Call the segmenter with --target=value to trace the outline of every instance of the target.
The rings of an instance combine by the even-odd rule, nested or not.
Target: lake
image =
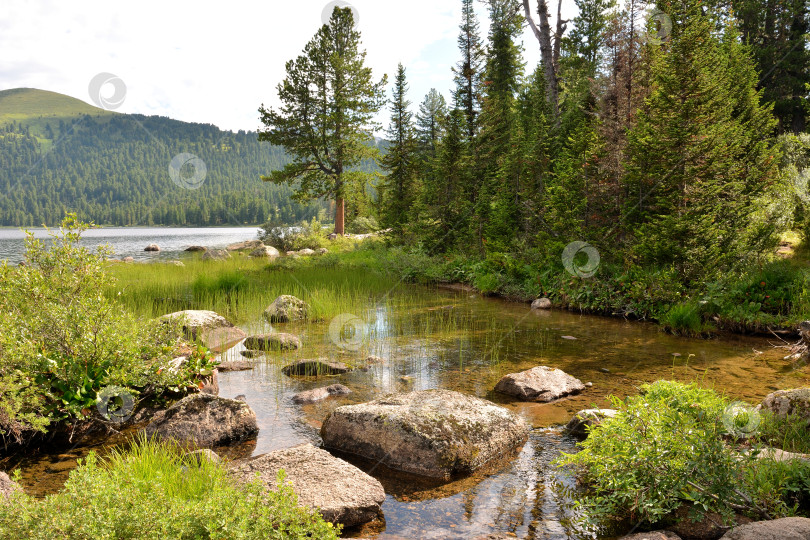
[[[174,228],[162,227],[112,228],[89,229],[82,234],[82,245],[94,250],[103,245],[110,245],[116,258],[132,257],[137,261],[176,259],[188,246],[197,245],[213,248],[223,248],[229,244],[257,238],[259,227],[207,228]],[[12,264],[17,264],[22,260],[25,248],[24,243],[25,234],[20,229],[0,228],[0,261],[5,260]],[[48,238],[48,231],[41,228],[30,228],[37,238]],[[144,247],[154,243],[162,249],[159,253],[144,252]]]

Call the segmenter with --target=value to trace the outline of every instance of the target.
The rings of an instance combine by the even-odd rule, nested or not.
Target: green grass
[[[310,538],[337,538],[339,530],[324,521],[319,514],[297,507],[296,497],[288,485],[268,491],[256,481],[248,484],[237,483],[222,465],[203,459],[198,461],[184,458],[182,451],[177,447],[140,438],[134,441],[129,449],[114,452],[102,460],[91,453],[70,475],[62,491],[39,501],[18,492],[8,504],[0,504],[0,539],[131,539],[194,538],[199,539]]]
[[[8,90],[0,91],[0,124],[12,122],[17,122],[30,127],[43,146],[43,152],[47,151],[53,143],[52,139],[45,137],[47,124],[49,124],[55,138],[59,137],[59,121],[64,120],[67,124],[82,115],[89,115],[97,117],[104,116],[110,117],[117,113],[98,108],[83,101],[60,93],[30,88],[17,88]]]

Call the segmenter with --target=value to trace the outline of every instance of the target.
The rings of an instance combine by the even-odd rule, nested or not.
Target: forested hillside
[[[260,224],[269,218],[285,222],[295,222],[315,216],[322,205],[319,201],[304,205],[290,200],[292,188],[260,182],[260,175],[283,166],[288,161],[283,150],[258,141],[255,133],[223,131],[214,126],[181,122],[162,117],[116,114],[96,109],[77,100],[49,92],[23,89],[0,92],[0,226],[33,226],[58,224],[68,211],[100,224],[127,226],[142,225],[229,225]],[[199,189],[187,189],[173,182],[168,169],[172,160],[179,153],[194,154],[203,161],[208,170]],[[194,170],[180,170],[182,175],[194,174]]]

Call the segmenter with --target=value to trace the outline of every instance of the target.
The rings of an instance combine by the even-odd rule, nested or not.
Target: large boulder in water
[[[260,351],[283,350],[298,350],[301,346],[300,340],[296,335],[285,333],[273,333],[271,334],[252,335],[246,338],[244,344],[245,348],[249,350]]]
[[[523,401],[548,402],[570,395],[579,393],[585,389],[585,385],[579,380],[558,369],[545,366],[540,366],[518,373],[507,374],[495,386],[496,391],[518,398]]]
[[[160,247],[156,244],[151,244],[147,246],[144,249],[145,252],[158,252],[160,251]]]
[[[208,347],[214,350],[222,350],[235,343],[245,338],[246,334],[222,316],[213,311],[201,310],[185,310],[162,316],[159,320],[166,321],[175,321],[180,324],[185,335],[193,340],[199,339]]]
[[[428,477],[448,479],[456,475],[467,475],[522,446],[528,437],[529,427],[522,418],[502,407],[483,399],[448,390],[426,390],[391,395],[366,403],[339,407],[324,420],[321,430],[321,436],[326,447],[358,455],[381,463],[391,468]]]
[[[201,447],[209,447],[247,438],[258,432],[256,415],[244,401],[227,399],[208,394],[194,394],[184,398],[165,411],[158,413],[144,429],[145,435],[167,440],[171,439],[183,444]]]
[[[341,362],[333,361],[323,358],[317,359],[302,359],[295,362],[282,368],[282,372],[286,375],[291,376],[320,376],[325,375],[329,376],[347,373],[351,369],[347,365]]]
[[[271,490],[277,489],[277,473],[282,469],[286,472],[285,482],[291,484],[301,506],[317,509],[326,521],[350,527],[371,521],[381,515],[381,505],[386,497],[381,483],[354,466],[310,444],[304,444],[295,447],[271,452],[237,464],[231,470],[232,474],[246,481],[252,481],[256,476]]]
[[[183,251],[190,252],[198,252],[202,253],[207,251],[207,248],[203,246],[193,245],[195,246],[190,246]]]
[[[271,305],[267,307],[263,314],[265,319],[272,323],[281,323],[306,319],[308,315],[309,308],[306,302],[291,295],[281,295],[275,299]]]
[[[583,439],[587,437],[591,429],[608,419],[615,417],[619,412],[614,409],[586,409],[576,413],[566,425],[565,430],[572,435]]]
[[[226,251],[252,251],[261,248],[265,247],[264,243],[259,240],[250,240],[247,241],[231,244],[226,247]]]
[[[782,418],[789,416],[797,416],[805,420],[810,424],[810,388],[796,388],[798,389],[781,390],[771,393],[764,398],[760,406],[761,409],[770,412],[776,416]]]
[[[802,517],[790,517],[772,520],[756,522],[742,525],[734,528],[723,535],[721,540],[806,540],[810,539],[810,519]]]

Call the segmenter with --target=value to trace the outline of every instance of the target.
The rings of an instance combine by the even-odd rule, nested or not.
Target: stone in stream
[[[21,487],[9,477],[7,473],[0,471],[0,502],[4,501],[13,495],[16,491],[21,491]]]
[[[450,390],[435,389],[394,394],[365,403],[338,407],[322,423],[321,436],[326,447],[361,456],[382,463],[390,468],[428,477],[447,479],[457,475],[469,475],[489,463],[509,455],[524,444],[528,436],[529,427],[521,417],[489,401]]]
[[[351,369],[347,365],[341,362],[333,361],[323,358],[317,359],[302,359],[284,367],[282,371],[285,375],[292,376],[314,376],[325,375],[329,376],[347,373]]]
[[[245,332],[235,326],[222,316],[213,311],[199,310],[185,310],[162,316],[158,320],[169,322],[178,322],[186,336],[193,340],[199,339],[208,347],[214,350],[222,350],[245,338]]]
[[[274,300],[265,310],[263,315],[266,320],[271,323],[282,323],[306,319],[308,315],[308,307],[307,303],[291,295],[281,295]]]
[[[256,249],[250,252],[249,256],[253,258],[267,258],[274,259],[280,256],[280,252],[276,248],[269,246],[264,246]]]
[[[614,409],[586,409],[576,413],[566,425],[565,430],[572,435],[583,439],[587,437],[590,429],[600,424],[607,419],[615,417],[619,412]]]
[[[619,540],[681,540],[681,537],[673,532],[664,530],[657,530],[648,532],[638,533],[627,535],[620,538]]]
[[[250,240],[247,241],[231,244],[226,247],[226,251],[252,251],[261,248],[265,247],[264,243],[259,240]]]
[[[722,540],[806,540],[810,539],[810,519],[802,517],[789,517],[767,521],[762,521],[738,526],[727,532],[722,536]]]
[[[191,246],[185,249],[184,251],[189,252],[206,252],[207,248],[203,246],[198,246],[194,245],[196,246]]]
[[[158,252],[160,251],[160,247],[156,244],[151,244],[145,247],[144,250],[146,252]]]
[[[228,372],[252,370],[255,366],[255,364],[251,362],[239,360],[223,362],[217,366],[218,371],[223,373]]]
[[[256,350],[242,350],[244,351],[240,351],[240,353],[243,357],[251,359],[256,358],[262,356],[264,356],[264,351]]]
[[[275,333],[271,334],[265,334],[250,336],[245,339],[244,344],[246,349],[257,351],[284,350],[296,350],[300,348],[301,344],[299,338],[295,335],[284,333]]]
[[[796,388],[798,389],[781,390],[771,393],[765,397],[758,408],[770,412],[776,416],[782,418],[789,416],[797,416],[805,420],[810,424],[810,388]]]
[[[585,389],[584,384],[579,380],[558,369],[545,366],[540,366],[518,373],[507,374],[496,384],[495,391],[516,397],[523,401],[548,402],[570,395],[578,394]]]
[[[203,261],[220,260],[218,261],[225,260],[231,258],[231,255],[226,250],[218,249],[212,249],[210,250],[206,250],[203,254],[202,259]]]
[[[346,395],[352,392],[347,386],[339,384],[335,384],[329,386],[303,391],[294,395],[291,400],[297,404],[308,404],[320,401],[334,395]]]
[[[380,482],[349,463],[307,443],[291,448],[275,451],[235,464],[231,469],[231,474],[246,481],[252,481],[258,473],[259,480],[270,490],[277,489],[277,472],[282,469],[286,472],[285,482],[291,484],[301,506],[317,509],[326,521],[350,527],[369,522],[381,516],[381,505],[385,498],[385,492]]]
[[[531,309],[536,310],[547,310],[552,308],[552,302],[547,298],[539,298],[534,300],[531,305]]]
[[[208,394],[194,394],[185,397],[166,410],[157,414],[143,430],[145,436],[168,440],[175,440],[181,444],[202,447],[209,447],[247,438],[258,432],[256,415],[245,402],[223,398]]]

